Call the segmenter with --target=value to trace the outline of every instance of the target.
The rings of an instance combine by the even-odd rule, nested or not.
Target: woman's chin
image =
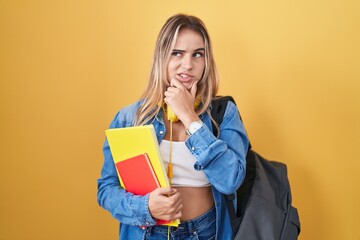
[[[189,91],[190,91],[192,87],[195,82],[196,81],[192,81],[190,82],[184,82],[182,83],[185,88]]]

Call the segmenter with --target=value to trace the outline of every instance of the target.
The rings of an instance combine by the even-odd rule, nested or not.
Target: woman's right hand
[[[194,108],[198,81],[194,81],[189,90],[175,77],[170,80],[170,85],[167,89],[164,94],[164,100],[167,105],[171,107],[172,110],[175,114],[182,122],[187,129],[191,122],[200,120]]]
[[[172,221],[181,217],[181,209],[183,208],[181,195],[176,189],[168,187],[164,188],[158,188],[151,192],[149,196],[149,211],[153,218],[158,219],[169,221]]]

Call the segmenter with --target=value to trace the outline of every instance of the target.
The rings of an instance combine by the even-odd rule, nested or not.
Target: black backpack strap
[[[237,192],[229,195],[224,195],[227,209],[229,213],[231,226],[233,231],[233,240],[237,232],[238,232],[240,224],[244,215],[246,207],[248,202],[255,177],[255,162],[253,158],[255,153],[251,150],[251,144],[249,143],[248,153],[246,157],[246,175],[244,181],[240,187]],[[234,100],[231,96],[225,96],[223,97],[217,97],[213,99],[212,104],[211,115],[219,127],[222,122],[223,118],[228,102],[231,101],[236,104]],[[212,124],[213,130],[214,135],[217,136],[217,129],[214,124]],[[234,202],[235,196],[237,199],[237,211],[235,211]],[[240,113],[239,114],[241,121],[242,121]]]
[[[212,104],[211,115],[219,127],[222,122],[223,118],[227,105],[228,101],[232,101],[236,104],[234,100],[231,96],[225,96],[223,97],[216,97],[212,102]],[[231,226],[234,234],[236,233],[239,225],[240,221],[237,217],[233,202],[235,198],[235,193],[229,195],[225,195],[226,205],[229,213]],[[213,132],[216,137],[218,133],[217,130],[213,122],[212,124]]]
[[[235,105],[236,104],[234,100],[231,96],[226,96],[220,97],[220,96],[213,99],[212,104],[211,115],[212,117],[218,125],[219,127],[221,123],[222,123],[225,112],[227,105],[228,101],[232,101]],[[217,130],[213,122],[212,124],[213,132],[216,137],[218,133]]]
[[[212,117],[218,125],[219,127],[222,122],[227,107],[227,103],[230,101],[234,103],[236,106],[236,103],[232,96],[217,96],[212,100],[212,104],[211,115]],[[213,122],[212,121],[212,125],[213,133],[216,137],[218,133],[216,128]],[[249,141],[249,146],[248,150],[250,150],[251,149],[251,145]],[[239,113],[240,120],[242,121],[241,114]]]

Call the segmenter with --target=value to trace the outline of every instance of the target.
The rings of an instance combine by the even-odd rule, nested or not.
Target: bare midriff
[[[183,209],[181,210],[182,216],[180,220],[183,222],[196,218],[207,212],[209,210],[214,206],[214,201],[211,186],[201,187],[188,187],[172,186],[180,192],[182,199]],[[177,142],[184,142],[189,137],[185,133],[185,128],[183,124],[179,121],[172,124],[173,132],[172,141]],[[170,124],[168,120],[164,117],[164,121],[166,129],[170,129]],[[170,140],[170,131],[167,131],[164,137],[165,140]]]
[[[207,186],[205,187],[175,187],[180,193],[182,197],[183,203],[183,209],[181,210],[182,216],[180,220],[183,222],[189,220],[193,219],[200,216],[205,213],[213,207],[214,203],[211,187]]]

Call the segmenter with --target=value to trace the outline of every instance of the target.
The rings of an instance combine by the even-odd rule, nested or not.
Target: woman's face
[[[199,33],[189,29],[184,29],[180,31],[174,47],[171,52],[171,54],[168,66],[168,82],[173,78],[177,79],[189,90],[190,90],[194,82],[201,79],[205,68],[205,49],[203,37]]]

